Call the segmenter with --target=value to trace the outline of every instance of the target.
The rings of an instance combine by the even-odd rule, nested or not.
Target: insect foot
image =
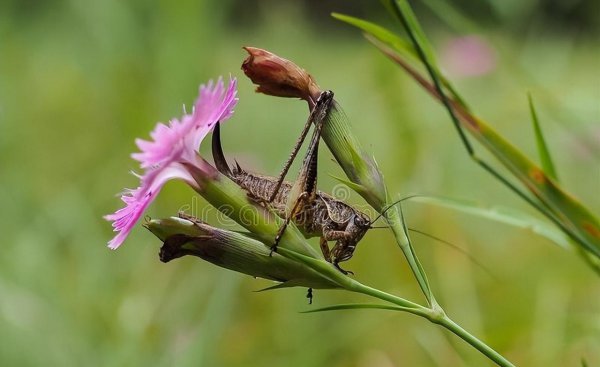
[[[346,270],[340,267],[338,262],[334,262],[333,264],[339,271],[345,275],[353,275],[354,277],[354,272]]]

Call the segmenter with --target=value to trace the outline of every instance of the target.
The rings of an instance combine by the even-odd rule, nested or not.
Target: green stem
[[[430,320],[431,321],[437,323],[453,333],[487,356],[491,360],[500,366],[507,366],[512,367],[516,366],[513,364],[497,352],[477,338],[468,332],[448,317],[445,314],[441,319],[436,321]]]
[[[397,310],[410,313],[424,318],[435,324],[439,324],[468,343],[498,365],[504,367],[514,367],[514,365],[490,347],[461,327],[448,317],[443,309],[433,300],[432,304],[429,308],[405,299],[365,285],[343,274],[325,261],[308,257],[287,249],[281,248],[280,251],[291,258],[300,261],[316,271],[320,273],[346,290],[367,295],[393,304],[401,307]],[[420,270],[415,272],[415,275],[420,274],[424,277],[424,273],[416,257],[413,257]],[[410,269],[415,269],[412,265]]]
[[[436,64],[427,53],[428,44],[412,11],[409,4],[406,0],[391,0],[392,10],[399,19],[406,31],[420,60],[425,67],[433,83],[435,92],[446,109],[470,157],[510,189],[553,221],[579,244],[598,257],[600,257],[600,224],[594,215],[576,200],[570,197],[550,178],[545,176],[544,172],[532,164],[515,149],[504,142],[502,138],[480,121],[476,119],[466,120],[470,123],[474,122],[477,129],[470,128],[476,138],[479,134],[485,137],[482,141],[513,173],[516,177],[523,181],[528,188],[543,204],[540,205],[485,162],[478,158],[462,127],[459,116],[460,108],[456,108],[443,90]],[[498,152],[493,152],[499,142],[505,148]],[[537,180],[532,181],[530,176],[534,173],[538,176]],[[519,165],[525,165],[526,170],[519,169]]]
[[[387,293],[355,281],[353,281],[347,290],[371,296],[394,304],[400,306],[402,311],[407,312],[423,317],[431,322],[442,326],[465,341],[499,366],[506,367],[516,367],[512,363],[505,358],[489,346],[464,329],[447,316],[442,308],[436,304],[431,308],[427,308],[402,298]]]
[[[428,305],[433,308],[438,307],[438,305],[430,286],[425,272],[417,256],[412,247],[403,223],[403,217],[400,211],[396,208],[391,208],[384,214],[387,222],[394,234],[397,243],[404,255],[410,268],[414,275],[422,291],[426,298]]]

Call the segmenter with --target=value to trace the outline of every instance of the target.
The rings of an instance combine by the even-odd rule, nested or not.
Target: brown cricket
[[[290,158],[279,177],[271,177],[247,172],[237,164],[230,168],[224,156],[221,144],[219,123],[215,127],[212,139],[212,153],[217,169],[247,191],[250,198],[264,206],[270,206],[285,221],[275,238],[272,250],[276,251],[277,245],[288,224],[291,220],[307,238],[320,236],[320,245],[324,258],[345,274],[350,273],[340,267],[339,263],[348,260],[352,257],[358,243],[371,227],[372,222],[366,214],[324,192],[317,190],[317,166],[318,148],[322,127],[334,103],[333,92],[324,90],[320,95]],[[283,180],[312,123],[315,127],[298,178],[294,183]],[[336,241],[332,249],[329,249],[328,241]]]

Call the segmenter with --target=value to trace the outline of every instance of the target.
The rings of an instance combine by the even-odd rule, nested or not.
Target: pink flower
[[[232,78],[226,91],[223,82],[221,77],[214,86],[212,80],[206,85],[200,85],[199,96],[196,101],[191,115],[186,114],[180,120],[172,119],[167,126],[160,122],[150,134],[152,140],[135,139],[140,152],[132,154],[132,158],[140,162],[140,167],[144,170],[144,174],[139,176],[140,180],[140,186],[134,190],[128,189],[122,194],[121,199],[126,205],[114,213],[103,217],[107,220],[113,221],[112,225],[117,234],[108,244],[109,248],[116,249],[121,245],[146,209],[156,197],[165,183],[172,179],[182,179],[195,189],[199,189],[198,183],[194,179],[190,171],[191,166],[203,172],[205,163],[199,158],[197,151],[203,139],[212,129],[216,122],[222,122],[230,118],[237,101],[236,79]]]
[[[485,75],[493,70],[496,65],[496,57],[494,51],[486,41],[474,35],[469,36],[459,37],[450,40],[444,47],[441,54],[442,64],[449,74],[461,77],[469,77]]]

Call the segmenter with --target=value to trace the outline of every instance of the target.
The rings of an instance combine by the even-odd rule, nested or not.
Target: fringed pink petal
[[[217,121],[222,122],[231,117],[234,108],[238,100],[236,96],[237,92],[237,82],[235,78],[231,78],[226,91],[221,77],[215,84],[211,81],[205,85],[201,85],[199,89],[199,96],[196,100],[192,115],[185,115],[179,120],[175,119],[171,120],[168,126],[162,123],[158,124],[150,134],[151,140],[136,139],[136,144],[141,152],[132,154],[132,158],[140,162],[141,168],[147,168],[171,162],[174,156],[184,156],[189,159],[194,155],[203,139],[212,129]]]
[[[166,167],[147,171],[145,175],[141,177],[141,184],[137,189],[131,190],[126,190],[120,198],[126,205],[114,213],[105,216],[105,220],[112,221],[113,230],[118,233],[112,240],[108,242],[108,247],[112,249],[118,248],[124,241],[147,208],[154,200],[166,182],[173,179],[181,179],[196,187],[197,185],[187,170],[180,163],[176,163]]]
[[[189,154],[197,151],[203,139],[214,127],[217,122],[223,122],[232,116],[234,107],[236,106],[238,100],[237,95],[237,80],[234,78],[230,78],[228,89],[224,90],[223,78],[219,78],[214,88],[210,89],[211,83],[207,86],[200,86],[200,95],[195,103],[192,118],[190,133],[186,139],[186,153]]]
[[[211,81],[207,84],[200,87],[199,96],[195,103],[193,113],[184,115],[181,120],[173,119],[167,125],[159,122],[150,134],[151,140],[136,139],[135,143],[141,151],[133,154],[132,158],[140,162],[140,166],[145,171],[143,175],[136,175],[140,180],[140,186],[134,190],[128,190],[120,197],[126,206],[111,214],[104,217],[113,222],[112,226],[118,234],[109,242],[109,247],[114,250],[121,245],[127,236],[166,182],[176,178],[184,180],[198,190],[198,186],[187,168],[194,167],[201,171],[208,169],[205,162],[196,154],[202,140],[212,129],[217,121],[224,121],[230,117],[237,102],[236,93],[236,80],[232,77],[226,91],[221,77],[215,84]]]

